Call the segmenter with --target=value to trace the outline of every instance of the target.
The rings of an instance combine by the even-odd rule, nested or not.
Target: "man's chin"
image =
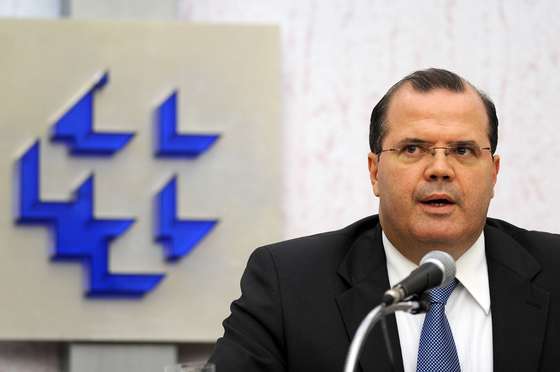
[[[424,244],[433,244],[435,249],[442,246],[449,245],[456,245],[460,241],[466,239],[466,232],[454,229],[446,228],[443,226],[426,229],[426,228],[415,229],[412,234],[416,240]]]

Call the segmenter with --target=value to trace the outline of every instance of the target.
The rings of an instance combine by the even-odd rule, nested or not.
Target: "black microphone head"
[[[425,263],[432,263],[436,265],[441,269],[443,274],[441,283],[438,287],[442,287],[447,285],[454,280],[456,272],[456,267],[454,259],[447,253],[442,251],[435,250],[429,252],[421,259],[420,264],[421,265]]]

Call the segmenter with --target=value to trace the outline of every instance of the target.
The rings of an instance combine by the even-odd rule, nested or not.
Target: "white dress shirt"
[[[456,277],[460,282],[449,298],[446,307],[446,313],[453,335],[462,372],[479,372],[492,371],[493,367],[492,326],[487,264],[485,253],[484,233],[482,233],[474,245],[463,254],[456,262]],[[405,372],[415,372],[416,368],[420,336],[425,314],[413,315],[402,312],[397,312],[396,319]],[[393,286],[407,276],[407,275],[418,266],[406,258],[397,250],[383,232],[383,243],[387,261],[387,268],[390,285]]]

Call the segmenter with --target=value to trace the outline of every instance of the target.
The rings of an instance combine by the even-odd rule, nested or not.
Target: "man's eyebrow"
[[[457,146],[478,146],[480,147],[476,141],[472,140],[462,140],[458,141],[453,141],[449,143],[448,144],[448,145]]]
[[[411,144],[424,145],[431,145],[432,143],[428,141],[422,139],[416,138],[405,138],[401,140],[395,145],[399,146]]]
[[[433,145],[433,142],[428,141],[418,138],[417,138],[408,137],[401,140],[397,143],[397,146],[408,145],[408,144],[429,145]],[[476,141],[472,140],[460,140],[456,141],[452,141],[447,143],[446,145],[449,146],[480,146]]]

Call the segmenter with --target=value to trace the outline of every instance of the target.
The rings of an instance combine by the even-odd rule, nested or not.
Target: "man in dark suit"
[[[437,370],[470,371],[550,371],[559,369],[560,355],[553,349],[560,344],[560,283],[557,272],[560,267],[560,239],[558,235],[527,231],[504,222],[486,217],[500,165],[500,158],[496,155],[498,119],[492,101],[464,79],[446,70],[430,69],[415,72],[395,84],[375,107],[371,116],[369,167],[373,192],[380,200],[379,215],[361,220],[341,230],[293,240],[260,248],[252,254],[241,282],[242,296],[232,304],[230,317],[224,321],[225,335],[218,341],[211,359],[219,371],[342,371],[350,342],[363,317],[380,302],[384,291],[404,277],[427,252],[436,249],[449,253],[457,262],[457,281],[451,286],[443,321],[452,334],[445,342],[452,347],[455,365],[439,360]],[[424,315],[401,314],[388,320],[394,359],[392,366],[379,329],[374,329],[364,347],[359,364],[363,371],[424,371],[422,364],[438,353],[420,341],[433,325],[423,319]]]

